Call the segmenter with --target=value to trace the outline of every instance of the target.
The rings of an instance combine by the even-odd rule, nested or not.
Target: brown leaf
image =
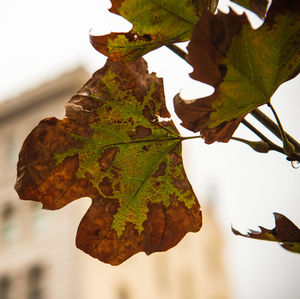
[[[236,235],[238,235],[250,238],[264,240],[279,242],[282,247],[290,251],[300,253],[300,231],[298,227],[286,217],[283,215],[278,213],[274,213],[275,221],[275,227],[270,230],[260,226],[259,225],[260,231],[250,230],[247,234],[243,234],[238,231],[232,227],[232,232]]]
[[[245,15],[240,16],[231,11],[227,16],[222,13],[215,15],[208,13],[204,13],[195,27],[191,40],[188,46],[188,58],[190,63],[194,68],[190,76],[194,79],[216,87],[216,91],[213,95],[193,101],[185,101],[177,94],[174,99],[175,112],[182,121],[182,126],[194,132],[201,131],[201,135],[205,138],[205,142],[209,144],[215,141],[228,142],[234,132],[244,117],[243,116],[226,123],[223,123],[213,128],[208,127],[207,124],[211,114],[215,109],[211,103],[218,98],[219,94],[218,86],[222,83],[227,71],[227,67],[222,63],[234,37],[239,33],[243,25],[249,23]]]
[[[58,209],[81,197],[90,197],[93,203],[79,225],[76,240],[77,246],[92,256],[112,265],[120,264],[135,253],[143,251],[149,254],[158,251],[164,251],[176,245],[188,231],[199,231],[202,223],[200,207],[184,172],[181,155],[181,139],[172,121],[158,123],[158,116],[166,118],[171,116],[165,106],[162,81],[153,74],[148,74],[146,62],[141,58],[134,62],[124,63],[108,61],[104,67],[98,71],[66,105],[66,119],[49,118],[44,120],[29,134],[24,143],[19,156],[17,181],[15,187],[21,199],[38,201],[43,204],[43,208],[53,210]]]
[[[268,4],[269,1],[267,0],[231,0],[234,2],[250,10],[256,14],[262,19],[264,19],[266,15]]]

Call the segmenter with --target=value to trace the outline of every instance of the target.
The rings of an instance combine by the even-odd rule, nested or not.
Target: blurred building
[[[41,119],[51,116],[64,117],[64,104],[89,77],[83,68],[79,68],[35,89],[0,104],[0,225],[0,299],[163,299],[224,299],[231,298],[223,256],[222,234],[209,208],[204,210],[204,226],[200,233],[187,235],[176,247],[165,253],[157,253],[148,257],[142,253],[136,255],[121,265],[116,267],[105,264],[85,254],[76,248],[75,243],[76,230],[80,220],[90,204],[90,199],[86,198],[80,199],[57,211],[42,210],[39,203],[20,201],[13,187],[15,181],[17,156],[24,139]]]

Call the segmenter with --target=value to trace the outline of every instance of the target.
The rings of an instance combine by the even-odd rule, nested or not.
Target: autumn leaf
[[[100,69],[66,105],[66,118],[61,120],[50,118],[42,120],[26,139],[20,152],[18,166],[18,177],[15,187],[21,199],[38,201],[43,204],[43,208],[53,210],[58,209],[79,198],[88,196],[93,202],[79,225],[76,241],[78,247],[92,256],[112,265],[117,265],[139,251],[145,251],[147,255],[157,251],[164,251],[175,246],[189,230],[195,232],[200,229],[202,218],[199,204],[188,181],[183,168],[181,153],[181,139],[165,105],[162,81],[153,74],[148,74],[146,63],[142,58],[130,63],[108,62]]]
[[[270,1],[266,0],[233,0],[231,1],[251,11],[256,14],[262,19],[264,19],[267,11],[268,3]]]
[[[237,229],[231,228],[234,234],[250,238],[270,241],[279,242],[281,246],[287,250],[298,253],[300,253],[300,231],[298,227],[291,221],[283,215],[278,213],[274,213],[275,221],[275,227],[271,230],[267,229],[263,227],[259,226],[260,231],[256,231],[250,230],[248,234],[243,234],[236,230]]]
[[[132,31],[125,33],[113,33],[101,36],[90,36],[91,42],[95,49],[114,61],[131,61],[149,52],[150,51],[171,43],[186,41],[190,39],[194,27],[198,20],[198,16],[203,9],[216,10],[216,0],[150,0],[112,0],[112,5],[110,12],[120,15],[133,24]]]
[[[300,61],[300,40],[299,36],[300,22],[299,10],[300,2],[292,0],[286,1],[274,0],[263,26],[256,30],[251,28],[245,15],[238,15],[232,11],[228,14],[219,13],[215,15],[206,13],[201,16],[188,47],[188,58],[194,69],[191,74],[192,78],[216,87],[214,93],[210,96],[192,101],[184,101],[178,94],[174,99],[175,110],[182,121],[182,125],[188,129],[195,132],[200,131],[207,144],[215,141],[228,142],[235,130],[246,114],[250,112],[255,108],[269,102],[272,95],[281,84],[294,77],[299,73]]]

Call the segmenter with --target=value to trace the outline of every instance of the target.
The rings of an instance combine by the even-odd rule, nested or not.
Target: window
[[[122,286],[118,288],[117,299],[130,299],[129,291],[127,287],[123,285]]]
[[[34,202],[32,202],[31,205],[31,222],[32,228],[35,233],[40,233],[44,231],[46,227],[47,223],[45,216],[41,207],[40,203]]]
[[[195,277],[196,277],[192,271],[192,268],[188,267],[184,268],[183,268],[181,272],[178,274],[180,274],[179,279],[179,284],[180,290],[179,288],[180,294],[180,298],[185,299],[195,299],[196,297],[195,281]]]
[[[162,255],[156,255],[153,262],[156,284],[157,282],[157,287],[160,292],[168,292],[170,285],[170,281],[169,264],[168,257],[164,254],[160,254]]]
[[[36,267],[31,268],[28,273],[28,299],[42,299],[43,297],[43,290],[42,286],[43,276],[43,271],[42,267],[38,266],[34,266]]]
[[[14,217],[15,212],[13,206],[9,204],[7,204],[4,208],[2,212],[1,219],[2,220],[1,231],[3,242],[4,243],[9,244],[16,240],[17,236],[17,228]]]
[[[0,278],[0,299],[9,299],[11,298],[10,294],[11,286],[11,281],[8,276],[3,276],[5,277]]]
[[[18,159],[18,156],[19,150],[17,146],[16,140],[15,140],[14,136],[9,136],[6,143],[7,145],[7,158],[8,166],[11,167],[11,166],[15,167],[17,163]]]

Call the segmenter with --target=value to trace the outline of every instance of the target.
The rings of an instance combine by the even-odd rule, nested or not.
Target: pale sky
[[[217,196],[216,211],[227,241],[227,249],[226,258],[230,267],[231,278],[235,285],[236,299],[263,299],[267,298],[278,299],[285,298],[294,299],[299,298],[300,290],[299,280],[300,256],[281,249],[278,244],[245,239],[231,234],[230,227],[231,223],[238,229],[256,228],[258,224],[269,228],[274,228],[273,212],[281,212],[300,226],[300,169],[296,170],[279,153],[258,154],[246,146],[233,141],[227,144],[204,145],[200,140],[184,141],[184,161],[188,175],[201,203],[201,199],[209,194],[211,186],[217,186]],[[127,31],[131,25],[109,14],[106,9],[111,3],[105,0],[90,0],[84,1],[72,0],[26,0],[0,1],[1,16],[0,21],[1,44],[0,67],[0,101],[15,96],[80,65],[84,66],[91,74],[105,63],[105,57],[95,51],[89,42],[89,30],[103,34],[119,30]],[[192,81],[187,75],[193,69],[165,48],[147,55],[150,70],[156,72],[164,78],[168,105],[171,109],[173,96],[183,88],[183,96],[192,96],[186,92],[198,86],[197,95],[212,92],[212,88]],[[291,135],[300,141],[299,117],[300,105],[299,100],[300,82],[299,75],[296,79],[285,84],[275,94],[272,101],[282,121],[284,127]],[[255,139],[253,135],[241,126],[236,133],[237,136]],[[182,128],[181,133],[192,135]]]

